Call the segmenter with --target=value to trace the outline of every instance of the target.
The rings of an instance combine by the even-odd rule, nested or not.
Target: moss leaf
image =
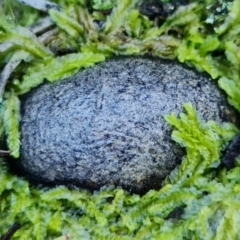
[[[19,126],[20,116],[20,102],[17,96],[16,96],[13,92],[8,94],[8,98],[6,100],[4,104],[5,108],[4,117],[4,127],[7,138],[7,143],[12,156],[15,158],[19,158],[20,140]]]
[[[88,67],[92,66],[97,63],[105,60],[104,54],[96,54],[89,52],[87,53],[69,54],[65,56],[54,58],[45,59],[45,61],[35,65],[34,67],[28,69],[28,71],[21,82],[14,85],[18,94],[22,94],[27,92],[31,89],[38,86],[40,84],[46,79],[51,82],[57,81],[68,77],[79,71],[79,69]]]

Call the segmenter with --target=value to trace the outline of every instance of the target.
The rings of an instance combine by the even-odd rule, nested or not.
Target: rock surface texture
[[[106,62],[80,72],[71,78],[51,84],[47,83],[34,90],[22,98],[21,144],[21,167],[30,178],[41,182],[63,184],[72,184],[93,190],[105,185],[121,186],[126,189],[138,193],[143,193],[150,189],[160,188],[162,182],[174,167],[180,163],[185,151],[171,140],[171,127],[164,121],[164,116],[172,112],[179,113],[183,111],[183,103],[191,102],[205,120],[227,121],[235,122],[236,113],[228,104],[225,96],[212,81],[206,77],[175,62],[148,58],[118,58]]]

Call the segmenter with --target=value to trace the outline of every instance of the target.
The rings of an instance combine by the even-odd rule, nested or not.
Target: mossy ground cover
[[[10,153],[18,162],[20,141],[19,125],[20,115],[20,104],[19,97],[45,81],[58,81],[75,73],[82,68],[86,68],[117,55],[139,55],[148,54],[158,57],[176,59],[209,74],[227,94],[229,102],[240,112],[240,44],[239,40],[240,26],[240,0],[228,1],[192,1],[187,5],[178,7],[176,11],[160,21],[155,19],[150,20],[139,12],[139,0],[114,1],[93,1],[77,0],[65,1],[56,1],[61,7],[61,11],[51,9],[46,14],[10,0],[0,4],[0,66],[2,73],[8,63],[20,62],[8,80],[6,86],[2,86],[2,98],[0,112],[0,133],[6,139]],[[182,107],[186,114],[166,116],[166,121],[173,126],[172,138],[186,148],[187,154],[179,167],[173,171],[159,191],[151,190],[143,196],[131,194],[119,188],[105,187],[93,193],[77,188],[69,189],[63,186],[53,188],[31,186],[26,180],[12,174],[6,165],[6,160],[2,159],[0,165],[0,235],[6,234],[14,222],[18,222],[22,227],[13,235],[13,239],[48,239],[63,238],[67,235],[72,239],[238,239],[240,235],[238,228],[240,220],[240,168],[237,164],[232,170],[227,171],[221,163],[223,152],[231,140],[238,132],[237,127],[229,123],[219,124],[213,121],[206,122],[199,118],[193,105],[187,104]],[[29,26],[48,16],[53,24],[53,33],[50,38],[43,38],[29,30]],[[177,217],[173,214],[176,209],[181,209],[182,214]]]

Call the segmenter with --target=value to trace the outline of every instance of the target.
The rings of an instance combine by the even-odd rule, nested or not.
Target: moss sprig
[[[3,123],[4,129],[7,135],[7,140],[8,146],[12,156],[15,158],[19,158],[20,140],[19,124],[20,118],[20,102],[18,98],[13,92],[6,94],[8,95],[6,100],[2,103],[2,107],[4,110],[4,114]]]

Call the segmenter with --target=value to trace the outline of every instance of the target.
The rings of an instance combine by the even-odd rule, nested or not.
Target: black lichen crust
[[[165,178],[175,166],[179,164],[184,153],[183,149],[171,140],[171,129],[164,119],[165,115],[182,112],[183,103],[191,102],[205,120],[226,121],[236,123],[236,112],[227,103],[225,95],[221,92],[213,81],[209,81],[207,77],[188,69],[175,62],[157,59],[143,58],[117,58],[82,71],[69,79],[51,84],[47,83],[34,90],[22,98],[21,143],[21,166],[31,178],[40,182],[73,184],[90,189],[97,189],[104,185],[111,185],[120,186],[132,192],[143,193],[151,189],[158,189]]]

